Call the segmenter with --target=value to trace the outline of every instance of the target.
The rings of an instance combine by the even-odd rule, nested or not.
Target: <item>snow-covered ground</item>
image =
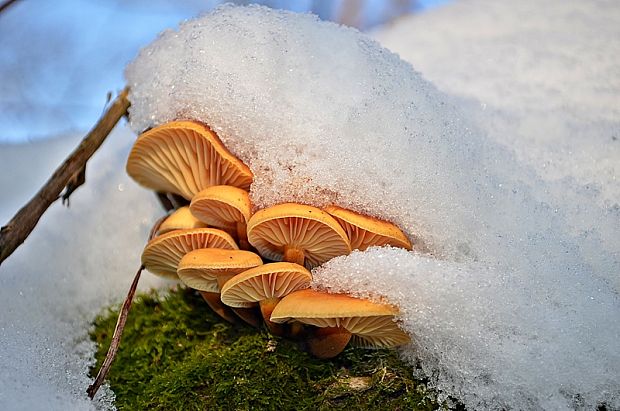
[[[88,339],[87,333],[93,318],[107,304],[119,302],[126,293],[140,261],[141,250],[153,220],[161,212],[151,193],[138,187],[125,175],[123,163],[134,136],[125,127],[118,127],[87,167],[87,184],[72,195],[70,208],[64,208],[58,203],[53,205],[27,240],[0,268],[0,410],[88,409],[94,406],[86,397],[85,390],[90,382],[87,373],[95,347]],[[0,219],[7,222],[14,211],[30,198],[33,188],[40,186],[78,141],[81,136],[72,136],[26,145],[0,145],[2,201],[0,208]],[[154,276],[146,275],[140,285],[144,290],[158,283]],[[100,404],[109,403],[109,395],[101,395]]]
[[[237,154],[248,162],[258,176],[252,195],[259,205],[296,199],[318,204],[331,201],[394,220],[425,244],[435,256],[377,249],[335,260],[316,272],[318,285],[361,293],[376,292],[402,305],[404,326],[414,333],[417,344],[405,350],[405,356],[418,362],[439,388],[462,399],[472,408],[591,408],[600,400],[619,408],[620,342],[620,147],[620,14],[614,2],[545,1],[493,2],[478,0],[453,4],[422,15],[407,17],[373,35],[410,62],[421,75],[355,32],[326,25],[317,26],[312,19],[258,12],[239,13],[229,9],[204,23],[187,23],[181,36],[171,32],[130,68],[129,79],[135,89],[132,127],[136,129],[180,115],[207,119]],[[148,228],[160,211],[153,197],[124,176],[124,163],[133,135],[121,125],[89,164],[87,184],[73,194],[70,210],[54,204],[26,243],[0,269],[0,409],[84,409],[91,406],[85,396],[93,347],[87,340],[88,323],[105,304],[123,297],[134,273]],[[76,141],[76,136],[25,146],[0,146],[0,217],[4,222],[30,196]],[[206,69],[183,71],[185,59],[204,62]],[[152,79],[146,78],[145,61],[163,71]],[[208,49],[193,34],[199,31],[210,33]],[[181,67],[162,66],[162,53]],[[157,282],[145,275],[144,288]],[[288,60],[272,59],[285,51]]]

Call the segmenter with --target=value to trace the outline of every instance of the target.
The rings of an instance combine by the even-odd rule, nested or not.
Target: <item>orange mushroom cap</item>
[[[190,205],[190,209],[194,216],[208,224],[222,229],[226,231],[238,240],[239,244],[242,249],[250,249],[247,239],[247,222],[250,218],[252,214],[252,207],[248,193],[242,189],[232,186],[220,185],[207,188],[198,193],[192,200]]]
[[[412,245],[406,235],[394,224],[368,216],[364,215],[333,205],[324,208],[324,210],[336,219],[346,232],[351,243],[351,248],[363,251],[372,246],[383,246],[387,245],[412,250]]]
[[[290,203],[286,203],[270,207],[256,212],[249,220],[247,226],[248,241],[266,258],[276,261],[289,260],[285,257],[288,251],[294,250],[297,255],[303,253],[303,258],[293,262],[303,263],[309,269],[319,265],[336,256],[349,254],[351,250],[347,235],[335,219],[325,212],[315,207]]]
[[[392,347],[408,343],[411,337],[399,328],[393,317],[400,312],[397,308],[391,305],[378,303],[342,294],[331,294],[309,289],[294,292],[283,298],[272,312],[271,321],[278,323],[294,320],[319,327],[344,328],[352,334],[356,341],[366,346],[381,347]]]
[[[245,307],[252,306],[254,303],[273,298],[280,298],[296,290],[308,287],[312,278],[311,273],[302,266],[294,263],[282,262],[261,265],[243,272],[232,278],[222,287],[221,294],[221,298],[224,303],[232,307]]]
[[[194,196],[190,205],[190,209],[193,215],[200,220],[215,227],[228,229],[235,228],[237,222],[247,223],[252,214],[252,206],[247,191],[236,187],[223,185],[219,185],[206,188]]]
[[[249,269],[263,264],[259,255],[248,251],[229,249],[207,248],[192,250],[182,257],[178,265],[177,273],[180,279],[188,286],[198,290],[220,293],[220,284],[224,284],[227,280],[240,273]]]
[[[212,228],[196,228],[185,230],[177,230],[164,234],[149,241],[144,250],[141,259],[145,268],[154,274],[170,278],[178,279],[177,272],[178,264],[182,257],[189,252],[195,249],[206,248],[215,248],[238,249],[233,239],[226,232]]]
[[[172,213],[162,222],[157,231],[156,235],[158,236],[174,230],[181,230],[195,228],[208,228],[207,224],[201,221],[194,216],[192,214],[188,206],[186,206],[178,209]]]
[[[175,121],[154,128],[144,133],[138,138],[131,151],[126,166],[127,172],[136,182],[148,188],[158,191],[176,193],[189,200],[197,193],[210,186],[223,184],[236,186],[247,190],[252,182],[252,174],[248,167],[233,155],[207,126],[191,121]]]

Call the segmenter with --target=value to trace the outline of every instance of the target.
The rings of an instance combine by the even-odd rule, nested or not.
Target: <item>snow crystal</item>
[[[128,128],[118,128],[108,139],[104,145],[88,164],[87,183],[71,195],[70,209],[55,203],[46,213],[28,239],[0,268],[0,409],[15,410],[47,409],[52,410],[112,408],[113,393],[102,387],[95,403],[86,398],[86,389],[92,381],[88,376],[89,367],[94,363],[95,344],[89,340],[88,331],[95,316],[107,305],[121,301],[129,288],[133,275],[140,264],[140,255],[151,225],[162,212],[152,194],[130,182],[123,168],[132,140]],[[0,184],[3,200],[0,207],[0,218],[5,223],[19,207],[23,205],[79,140],[74,136],[28,145],[0,145]],[[140,284],[141,290],[160,283],[154,276],[144,276]]]
[[[174,119],[197,119],[209,124],[256,175],[250,196],[259,208],[290,200],[320,206],[333,203],[395,222],[411,237],[420,253],[389,249],[375,249],[334,260],[316,271],[316,287],[380,296],[401,305],[404,327],[413,334],[415,343],[404,354],[419,364],[439,389],[458,398],[471,408],[591,408],[603,400],[612,408],[620,407],[618,342],[620,338],[620,207],[611,181],[587,171],[583,156],[573,156],[574,164],[562,163],[559,182],[524,160],[528,145],[536,141],[537,121],[546,116],[544,132],[554,136],[542,139],[535,158],[544,159],[552,141],[574,140],[585,135],[573,118],[599,111],[598,102],[614,101],[601,87],[580,88],[592,105],[585,110],[549,111],[530,104],[526,86],[540,90],[531,97],[535,101],[557,93],[554,73],[564,60],[580,56],[585,43],[567,44],[558,55],[551,52],[554,43],[566,38],[531,36],[521,47],[537,42],[536,51],[553,62],[540,78],[548,90],[526,77],[510,91],[524,98],[514,100],[522,113],[488,100],[488,109],[477,108],[481,103],[442,92],[394,54],[353,29],[318,21],[315,17],[257,7],[226,7],[163,33],[130,64],[125,74],[132,89],[131,126],[137,132]],[[550,16],[538,20],[558,24],[558,32],[584,27],[576,23],[607,13],[601,2],[600,10],[587,6],[556,21]],[[609,132],[608,125],[618,124],[618,114],[609,108],[604,122],[592,123],[587,132]],[[495,31],[497,42],[487,48],[506,63],[499,24],[478,27]],[[516,27],[526,20],[507,5],[493,9]],[[595,199],[582,185],[586,178],[610,188],[597,189],[605,194]],[[460,20],[461,5],[444,22],[451,25]],[[515,156],[510,138],[534,136],[514,146],[520,154]],[[614,151],[606,146],[594,150],[601,159]],[[443,61],[444,70],[451,69],[456,50]],[[589,75],[587,70],[573,70],[574,80]],[[479,75],[463,68],[463,80]],[[602,41],[596,56],[610,52]],[[612,68],[601,73],[617,82]],[[528,123],[527,110],[540,110]],[[431,46],[419,52],[433,54]],[[540,10],[552,14],[553,7]],[[571,100],[577,108],[581,99]]]

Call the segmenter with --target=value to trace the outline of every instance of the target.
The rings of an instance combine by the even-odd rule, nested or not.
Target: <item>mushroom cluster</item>
[[[139,136],[131,151],[127,164],[127,172],[138,183],[164,196],[172,196],[177,207],[162,223],[143,251],[142,264],[148,270],[157,275],[180,280],[189,287],[198,290],[210,307],[225,320],[233,323],[242,320],[258,328],[263,322],[272,334],[304,340],[311,353],[323,359],[338,355],[348,343],[368,347],[393,347],[410,342],[410,337],[398,327],[395,318],[399,312],[397,307],[340,294],[331,294],[310,289],[312,277],[310,270],[337,256],[349,254],[353,249],[364,250],[369,247],[386,245],[411,249],[411,243],[401,230],[393,224],[332,205],[322,209],[302,204],[284,203],[254,211],[248,191],[254,177],[249,168],[229,151],[215,133],[205,125],[194,121],[174,121],[149,130]]]

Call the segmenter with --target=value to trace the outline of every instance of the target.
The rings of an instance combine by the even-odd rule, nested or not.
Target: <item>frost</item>
[[[131,126],[136,132],[175,119],[197,119],[209,124],[256,175],[250,196],[259,208],[290,200],[321,206],[332,202],[391,221],[405,230],[422,253],[379,248],[334,260],[316,271],[316,286],[384,297],[402,306],[404,327],[414,335],[415,344],[404,351],[444,393],[461,398],[470,408],[592,408],[604,400],[610,408],[619,408],[620,341],[620,217],[616,182],[617,146],[599,145],[589,149],[598,161],[590,162],[587,155],[564,155],[564,147],[586,147],[585,136],[594,135],[602,142],[619,123],[617,107],[607,108],[618,96],[596,82],[577,85],[578,92],[563,94],[565,84],[593,78],[588,69],[574,69],[562,80],[553,77],[585,56],[613,88],[619,83],[615,64],[618,35],[599,42],[589,32],[592,18],[603,16],[613,7],[578,6],[573,1],[559,20],[554,19],[554,6],[541,6],[542,16],[521,27],[526,18],[539,12],[531,1],[522,6],[496,5],[485,21],[485,7],[455,6],[430,15],[428,25],[456,27],[465,8],[480,31],[489,30],[485,51],[468,64],[452,64],[461,48],[449,49],[435,66],[443,68],[426,76],[447,79],[439,90],[397,56],[355,30],[319,21],[314,17],[256,7],[225,7],[164,33],[130,64],[125,74],[132,89]],[[512,71],[490,70],[508,64],[521,53],[528,57],[522,64],[525,68],[544,57],[548,70],[537,73],[536,81],[516,68],[518,82],[510,83]],[[496,97],[475,101],[491,88],[464,85],[483,84],[487,68],[497,81]],[[427,45],[415,52],[442,57],[442,43],[432,43],[433,30],[427,26]],[[584,36],[541,35],[543,22],[556,24],[552,33],[582,29]],[[557,160],[560,164],[548,173],[532,163]],[[595,20],[605,33],[612,33],[612,18]],[[504,24],[513,30],[504,49]],[[403,22],[403,45],[410,26]],[[599,49],[585,52],[589,40]],[[453,27],[443,36],[460,35]],[[556,101],[548,111],[546,98]],[[482,57],[498,62],[486,65]]]

